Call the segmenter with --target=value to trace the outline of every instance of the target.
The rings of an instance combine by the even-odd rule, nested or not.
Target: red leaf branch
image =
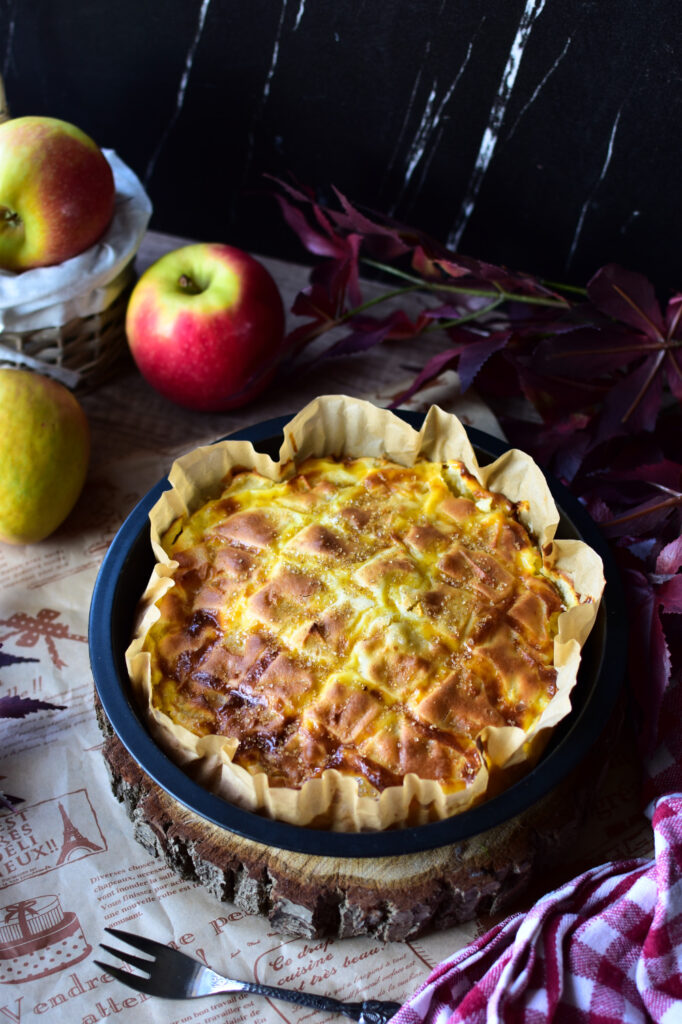
[[[495,410],[512,443],[524,448],[570,487],[598,521],[620,559],[632,614],[630,667],[635,699],[643,711],[642,750],[649,751],[656,737],[663,702],[673,674],[681,672],[668,639],[682,612],[682,409],[682,293],[673,295],[663,306],[645,275],[611,264],[598,269],[584,289],[555,284],[453,252],[423,232],[371,211],[362,211],[334,189],[339,207],[322,206],[311,191],[275,181],[281,212],[308,251],[317,258],[309,286],[297,296],[291,311],[306,319],[289,336],[285,350],[289,360],[305,360],[306,349],[315,342],[315,358],[359,358],[372,347],[438,330],[443,338],[442,350],[429,357],[396,404],[417,392],[447,367],[457,368],[463,391],[473,384]],[[412,318],[404,309],[381,315],[381,303],[417,292],[434,303]],[[363,298],[363,273],[378,275],[386,290],[370,299]],[[511,413],[510,400],[523,395],[535,416],[521,420]],[[319,351],[325,333],[341,328],[343,333]]]

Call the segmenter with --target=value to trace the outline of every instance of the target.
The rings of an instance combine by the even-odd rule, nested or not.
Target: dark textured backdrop
[[[224,240],[264,254],[305,257],[263,189],[263,173],[292,173],[325,196],[333,183],[352,198],[422,227],[468,254],[558,279],[583,283],[603,262],[616,261],[649,274],[662,291],[681,284],[682,211],[679,202],[682,29],[679,0],[201,0],[0,0],[0,62],[12,114],[45,113],[76,122],[105,147],[114,148],[143,178],[155,206],[152,227],[205,240]]]

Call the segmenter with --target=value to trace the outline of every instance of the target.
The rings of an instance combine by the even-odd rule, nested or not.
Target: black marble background
[[[0,64],[12,114],[48,114],[72,121],[122,157],[142,178],[154,203],[153,228],[198,239],[226,241],[262,254],[308,259],[268,194],[264,174],[293,174],[326,197],[334,185],[355,200],[422,227],[465,253],[555,279],[583,283],[602,263],[615,261],[648,274],[662,292],[682,286],[682,208],[679,200],[682,50],[682,8],[676,0],[155,0],[0,0]]]

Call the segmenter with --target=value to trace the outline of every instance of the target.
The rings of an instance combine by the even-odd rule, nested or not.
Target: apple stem
[[[191,277],[183,273],[178,280],[178,284],[181,289],[189,294],[200,294],[202,290]]]

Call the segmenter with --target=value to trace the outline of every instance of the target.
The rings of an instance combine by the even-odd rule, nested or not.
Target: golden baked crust
[[[466,789],[486,761],[481,732],[490,727],[517,727],[529,733],[556,692],[555,640],[560,613],[579,602],[571,583],[552,568],[520,519],[521,505],[484,488],[460,461],[420,461],[405,467],[385,459],[313,457],[302,462],[288,479],[274,481],[253,470],[234,471],[222,494],[172,524],[161,540],[173,568],[173,585],[157,602],[160,614],[143,641],[151,659],[152,706],[195,735],[231,737],[237,743],[231,760],[251,774],[265,773],[271,787],[297,788],[331,768],[357,780],[360,794],[376,795],[411,774],[438,782],[445,793]]]
[[[462,422],[432,405],[418,432],[393,413],[344,395],[315,398],[284,426],[278,461],[242,440],[228,439],[184,453],[170,467],[169,483],[150,512],[150,539],[156,562],[140,604],[138,619],[126,657],[133,692],[152,736],[196,782],[235,805],[298,826],[360,831],[419,825],[458,814],[503,788],[535,763],[554,727],[569,714],[583,646],[595,621],[605,581],[600,556],[580,540],[556,536],[560,517],[543,473],[528,455],[514,449],[481,466]],[[420,464],[465,468],[446,472],[435,498],[411,493],[402,469]],[[513,522],[529,532],[534,552],[517,556],[528,571],[526,594],[506,586],[519,534]],[[367,488],[347,467],[374,458],[391,464],[390,472]],[[461,523],[469,506],[461,502],[479,503],[485,529],[478,544],[468,543]],[[293,483],[311,457],[336,465],[335,475]],[[532,665],[554,673],[546,692],[532,715]],[[290,772],[333,750],[337,759],[300,784]],[[370,539],[365,501],[371,493],[387,503],[375,517],[385,542]],[[480,636],[470,626],[470,605],[458,590],[477,602],[487,595],[490,607],[480,617]],[[223,501],[213,524],[215,559],[200,517]],[[272,778],[257,767],[278,745],[289,759],[272,766]],[[553,584],[566,606],[554,620],[547,588]],[[499,689],[499,666],[509,670],[507,694],[519,697],[504,704]],[[305,513],[307,508],[335,511],[328,494],[339,491],[337,518]],[[221,719],[239,721],[239,733],[202,731],[217,725]],[[346,568],[347,589],[329,584],[332,567]],[[298,731],[295,720],[304,693],[314,694]],[[423,661],[437,670],[432,693],[423,681]],[[396,765],[441,775],[442,779],[393,772]],[[495,510],[508,512],[507,530],[495,529]],[[356,486],[363,501],[340,493],[339,484]],[[354,641],[351,668],[337,659]],[[225,630],[228,598],[238,611]],[[451,645],[463,635],[461,666]],[[158,653],[165,644],[163,658],[178,669],[167,674]],[[491,706],[503,724],[474,724],[489,721]],[[172,614],[153,631],[163,608]],[[367,609],[379,607],[372,629]],[[555,632],[552,656],[545,631]],[[446,641],[440,645],[439,624],[446,627]],[[269,500],[286,492],[283,505]],[[205,677],[191,674],[199,662]],[[337,738],[353,734],[355,744]]]

